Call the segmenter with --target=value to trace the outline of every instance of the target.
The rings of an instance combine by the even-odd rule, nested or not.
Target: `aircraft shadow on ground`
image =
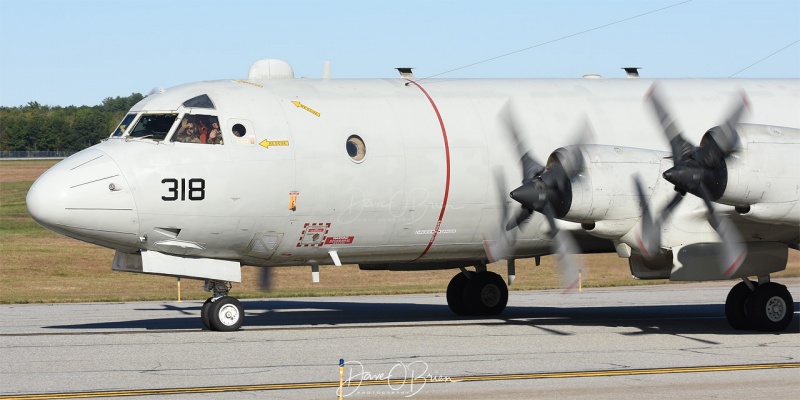
[[[656,334],[763,334],[755,331],[738,331],[731,328],[725,319],[724,306],[720,304],[666,305],[598,307],[531,307],[510,306],[498,317],[476,317],[458,316],[452,313],[447,305],[404,303],[368,303],[352,301],[323,301],[282,299],[278,300],[242,300],[246,316],[243,329],[282,328],[319,328],[379,324],[406,324],[410,326],[433,324],[459,324],[470,323],[497,326],[529,326],[534,329],[560,335],[570,335],[570,326],[628,327],[639,329],[626,335]],[[164,311],[165,317],[136,320],[53,326],[44,327],[54,329],[97,330],[194,330],[203,328],[199,317],[201,302],[188,302],[180,305],[162,303],[158,309]],[[797,311],[791,323],[784,333],[800,333],[800,319]],[[795,302],[794,309],[800,311],[800,302]],[[152,314],[153,309],[142,310]],[[130,315],[135,317],[136,310]]]

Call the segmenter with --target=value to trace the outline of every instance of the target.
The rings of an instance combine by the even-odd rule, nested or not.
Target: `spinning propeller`
[[[723,195],[727,184],[727,174],[726,159],[739,147],[739,138],[736,127],[749,105],[746,97],[743,92],[729,115],[722,125],[710,129],[703,137],[699,147],[695,147],[685,139],[675,120],[667,110],[653,85],[648,93],[647,98],[658,118],[672,149],[673,167],[663,173],[663,178],[674,185],[676,194],[655,219],[646,203],[643,189],[638,177],[634,178],[643,209],[641,236],[638,239],[640,247],[646,257],[652,257],[659,252],[661,243],[661,228],[664,222],[688,192],[702,199],[708,209],[708,221],[721,238],[723,249],[722,258],[725,276],[729,277],[735,273],[741,265],[746,255],[747,249],[741,236],[729,219],[719,215],[712,204]]]
[[[272,275],[273,267],[260,267],[259,286],[259,290],[264,292],[268,291],[272,289]]]
[[[494,173],[497,184],[500,202],[503,206],[502,219],[505,225],[500,227],[494,241],[486,243],[486,251],[490,261],[510,258],[519,228],[526,223],[534,212],[542,213],[548,221],[552,252],[557,255],[562,283],[568,292],[577,287],[579,273],[583,267],[576,255],[579,251],[578,245],[569,233],[561,230],[557,227],[555,219],[563,217],[568,213],[572,199],[572,186],[570,181],[583,168],[584,160],[579,146],[569,146],[558,149],[551,154],[545,166],[538,163],[531,155],[524,143],[515,120],[508,107],[501,112],[501,118],[512,138],[520,155],[523,177],[521,186],[510,192],[510,197],[520,203],[522,208],[509,220],[510,211],[506,201],[507,192],[503,173],[498,168]]]

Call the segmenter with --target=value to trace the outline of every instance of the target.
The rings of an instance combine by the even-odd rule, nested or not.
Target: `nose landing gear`
[[[231,286],[229,282],[210,281],[206,281],[205,286],[205,291],[213,291],[214,295],[205,301],[201,309],[201,318],[204,326],[210,330],[229,332],[238,330],[242,325],[244,317],[244,309],[240,302],[235,298],[228,296]]]

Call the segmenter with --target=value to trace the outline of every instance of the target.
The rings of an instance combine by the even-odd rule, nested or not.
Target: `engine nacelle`
[[[753,221],[765,223],[771,223],[791,225],[800,225],[800,205],[797,200],[792,202],[778,203],[761,203],[750,206],[742,207],[736,207],[736,210],[741,216]]]
[[[653,258],[647,258],[638,253],[633,253],[629,258],[629,265],[631,273],[636,279],[646,280],[659,279],[669,279],[673,265],[673,255],[671,251],[657,255]]]
[[[747,124],[741,124],[736,127],[740,138],[740,148],[726,159],[727,175],[727,184],[723,193],[717,202],[737,207],[741,215],[749,219],[760,222],[800,225],[800,171],[800,130],[792,128]]]
[[[659,254],[655,258],[649,259],[637,253],[632,254],[629,260],[630,272],[638,279],[669,279],[673,281],[705,281],[768,275],[785,269],[788,257],[788,247],[785,243],[771,242],[751,242],[746,244],[748,249],[747,255],[743,261],[741,266],[733,276],[727,276],[721,267],[719,256],[722,245],[718,243],[695,243],[683,246],[679,246],[663,254]]]
[[[662,168],[662,160],[668,157],[668,153],[658,151],[617,146],[593,145],[580,146],[585,161],[583,169],[572,181],[572,201],[568,212],[562,219],[583,224],[594,234],[593,227],[604,236],[627,232],[641,216],[641,208],[640,201],[633,178],[638,174],[646,186],[654,187],[658,182]],[[604,232],[610,230],[615,232]]]

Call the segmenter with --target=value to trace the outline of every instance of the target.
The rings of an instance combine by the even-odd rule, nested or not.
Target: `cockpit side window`
[[[211,109],[215,109],[214,105],[210,98],[206,94],[202,94],[204,95],[197,96],[184,102],[183,106],[187,108],[198,108]]]
[[[210,115],[191,114],[186,114],[181,121],[178,129],[172,137],[171,141],[176,142],[191,143],[214,144],[223,144],[222,134],[219,125],[218,117]]]
[[[128,137],[137,138],[143,138],[160,141],[164,139],[170,130],[177,117],[177,114],[143,114],[132,130],[129,130]]]
[[[114,132],[112,133],[111,137],[119,137],[123,135],[130,126],[136,116],[135,112],[126,115],[122,121],[118,126]]]

